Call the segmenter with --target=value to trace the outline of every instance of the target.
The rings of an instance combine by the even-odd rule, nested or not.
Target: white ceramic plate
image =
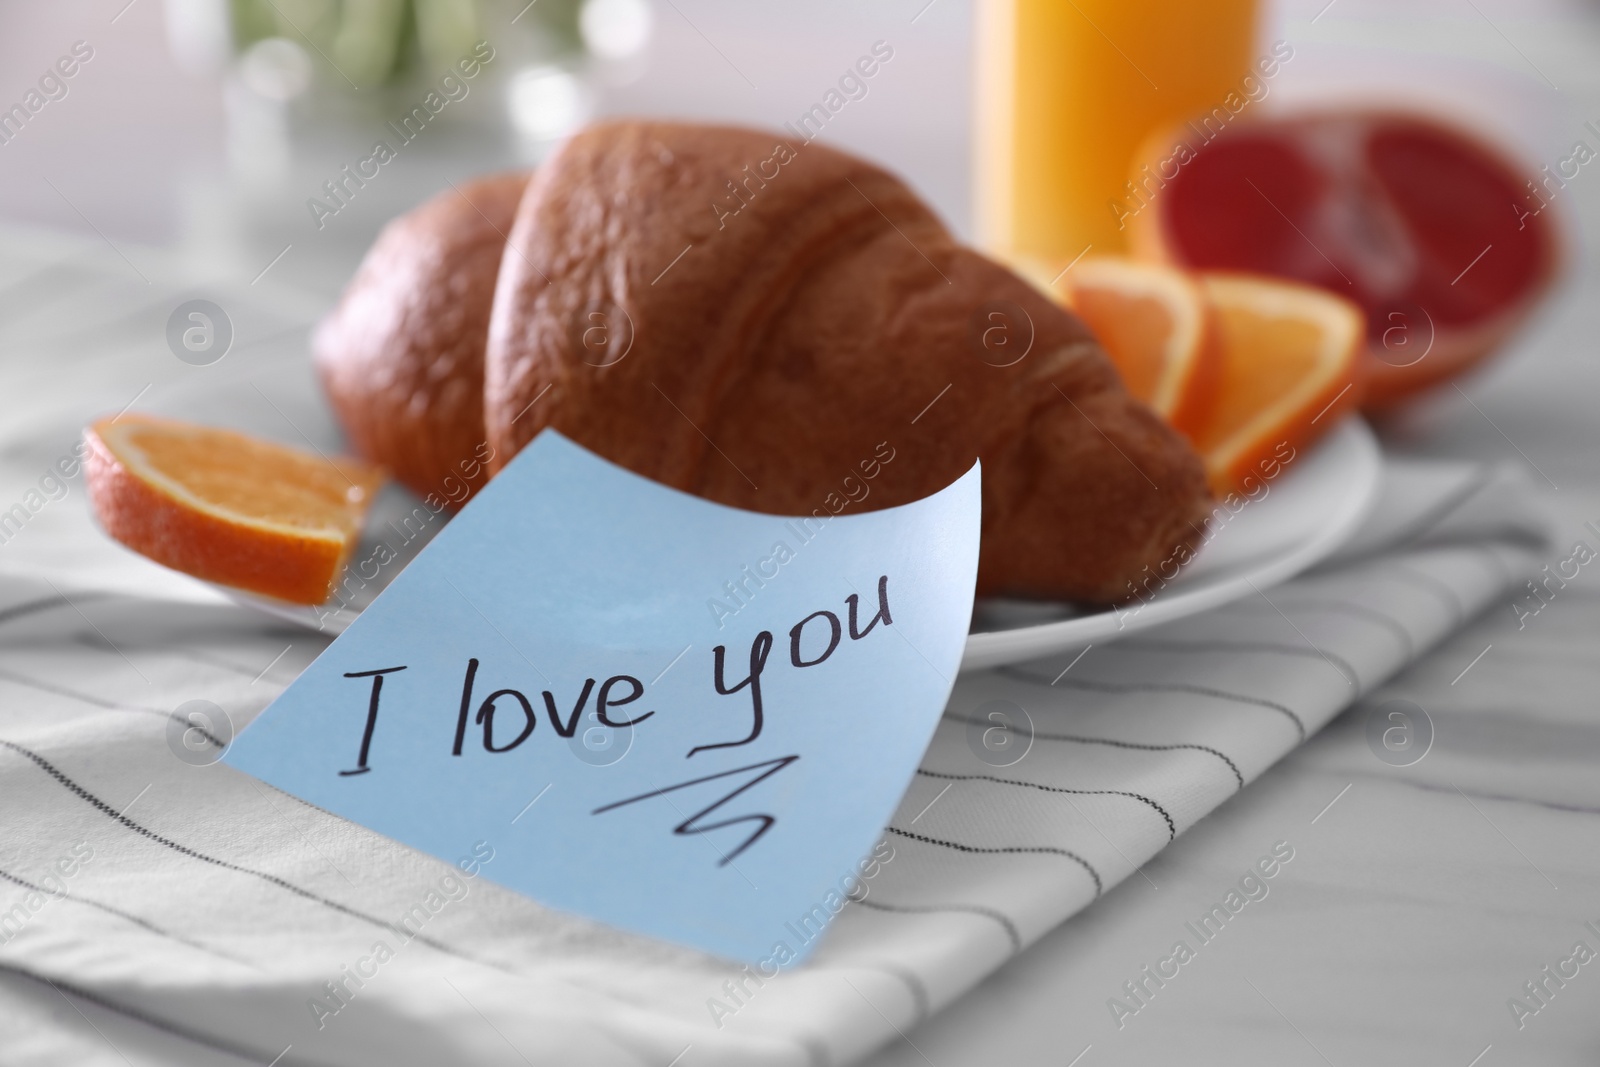
[[[1148,598],[1114,609],[1076,609],[1068,605],[992,600],[978,602],[961,669],[967,671],[1022,661],[1117,639],[1154,626],[1199,613],[1279,584],[1330,556],[1354,533],[1376,497],[1381,477],[1381,457],[1376,440],[1365,423],[1352,417],[1287,465],[1278,477],[1265,483],[1266,492],[1234,513],[1218,512],[1209,535],[1190,564]]]
[[[1109,641],[1164,623],[1201,612],[1279,584],[1330,555],[1354,532],[1375,497],[1381,473],[1380,452],[1369,428],[1358,419],[1349,419],[1312,449],[1295,458],[1267,487],[1267,493],[1212,526],[1213,533],[1188,565],[1147,600],[1114,609],[1081,609],[1065,604],[993,600],[979,601],[962,663],[962,671],[1013,663]],[[341,633],[444,524],[443,514],[423,525],[415,498],[391,486],[374,505],[365,534],[342,583],[344,607],[335,602],[320,608],[301,607],[219,587],[235,600],[330,635]],[[423,529],[402,545],[399,540],[419,527]],[[399,549],[392,559],[380,543]]]

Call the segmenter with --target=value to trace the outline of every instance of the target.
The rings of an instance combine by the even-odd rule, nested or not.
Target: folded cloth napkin
[[[88,1013],[130,1015],[182,1042],[273,1064],[845,1064],[896,1038],[1123,879],[1345,708],[1525,580],[1545,539],[1529,487],[1514,471],[1466,465],[1389,462],[1373,517],[1342,552],[1313,573],[1223,608],[1117,642],[960,678],[921,767],[849,901],[835,897],[790,924],[793,948],[821,936],[810,961],[767,974],[552,911],[492,883],[494,838],[456,866],[395,844],[218,764],[197,766],[179,707],[196,698],[215,703],[242,729],[325,644],[322,639],[221,601],[151,592],[147,563],[89,547],[97,537],[80,505],[35,516],[58,536],[0,551],[0,1000],[14,1017],[0,1032],[5,1064],[112,1061]],[[6,475],[33,471],[34,454],[0,441]]]
[[[1340,558],[1315,573],[1214,612],[1111,644],[961,678],[921,768],[850,902],[826,900],[790,925],[795,949],[838,909],[813,961],[772,977],[547,910],[491,883],[493,839],[460,870],[337,819],[221,765],[193,766],[174,755],[181,704],[202,694],[244,725],[288,680],[274,655],[319,642],[235,607],[136,597],[72,585],[67,577],[0,580],[0,966],[200,1041],[280,1064],[595,1063],[843,1063],[860,1056],[954,998],[1045,932],[1105,892],[1356,699],[1498,598],[1529,569],[1542,535],[1514,475],[1471,467],[1392,464],[1375,519]],[[982,732],[999,728],[1026,754],[978,761]],[[42,1032],[33,1056],[14,1048],[6,1062],[57,1062]]]

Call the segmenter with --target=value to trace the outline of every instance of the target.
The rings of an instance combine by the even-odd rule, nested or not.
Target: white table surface
[[[1522,630],[1510,604],[1493,610],[1277,766],[1100,902],[1076,916],[963,999],[869,1061],[875,1066],[1111,1063],[1592,1064],[1600,1061],[1600,961],[1586,966],[1519,1030],[1506,1002],[1581,939],[1600,952],[1600,881],[1600,673],[1593,642],[1600,629],[1600,573],[1586,570]],[[390,182],[321,234],[311,231],[302,206],[338,145],[303,158],[275,188],[252,188],[227,169],[215,89],[162,66],[160,5],[148,0],[111,22],[124,0],[38,12],[0,11],[0,97],[7,98],[75,38],[95,40],[99,61],[31,140],[0,148],[0,217],[100,234],[137,266],[148,248],[247,278],[290,243],[275,282],[302,288],[308,301],[330,302],[382,220],[463,173],[515,161],[518,149],[452,133],[404,160]],[[868,99],[829,131],[835,142],[885,160],[908,176],[961,229],[966,222],[968,7],[953,0],[908,3],[787,5],[755,13],[729,0],[659,3],[656,48],[644,77],[603,96],[603,110],[715,116],[772,125],[801,110],[873,39],[893,40],[898,55]],[[1553,162],[1600,112],[1600,13],[1580,3],[1410,5],[1397,15],[1358,0],[1341,0],[1318,18],[1324,3],[1284,5],[1272,18],[1305,62],[1281,88],[1293,97],[1360,69],[1370,84],[1440,84],[1431,71],[1477,72],[1458,91],[1544,163]],[[1580,238],[1563,291],[1498,365],[1380,429],[1391,450],[1533,463],[1546,481],[1562,557],[1600,521],[1600,313],[1594,264],[1582,246],[1600,232],[1600,173],[1581,173],[1562,204]],[[1297,853],[1266,901],[1118,1029],[1105,1002],[1162,954],[1246,866],[1282,839]],[[1366,708],[1393,694],[1413,699],[1431,715],[1437,735],[1430,754],[1411,768],[1393,769],[1372,756],[1361,733]],[[129,1062],[231,1063],[86,1008]],[[3,981],[6,1009],[66,1013],[62,1003]],[[0,396],[3,418],[30,418],[28,395]]]

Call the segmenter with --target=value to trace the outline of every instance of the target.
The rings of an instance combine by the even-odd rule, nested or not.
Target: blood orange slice
[[[1421,115],[1350,109],[1239,122],[1215,134],[1186,125],[1153,137],[1134,164],[1146,195],[1130,217],[1130,241],[1138,254],[1193,268],[1251,271],[1307,282],[1355,301],[1364,312],[1371,370],[1367,406],[1385,408],[1460,373],[1489,355],[1534,307],[1552,279],[1558,255],[1556,230],[1526,177],[1507,156],[1460,129]]]
[[[1198,285],[1181,270],[1125,258],[1086,258],[1061,274],[1054,292],[1086,322],[1119,370],[1129,391],[1179,431],[1192,438],[1209,414],[1216,394],[1223,357],[1212,308]]]
[[[314,604],[325,601],[360,531],[362,519],[383,479],[379,470],[354,460],[331,460],[230,431],[139,415],[126,415],[97,422],[87,429],[86,481],[91,504],[105,530],[115,539],[158,562],[200,578],[292,602]]]

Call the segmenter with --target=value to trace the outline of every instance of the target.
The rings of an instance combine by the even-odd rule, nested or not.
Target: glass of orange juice
[[[1001,257],[1057,271],[1089,249],[1098,254],[1123,252],[1126,214],[1148,191],[1128,188],[1130,160],[1142,141],[1158,127],[1240,100],[1242,79],[1252,73],[1257,0],[978,0],[975,116],[976,220],[980,243]]]

